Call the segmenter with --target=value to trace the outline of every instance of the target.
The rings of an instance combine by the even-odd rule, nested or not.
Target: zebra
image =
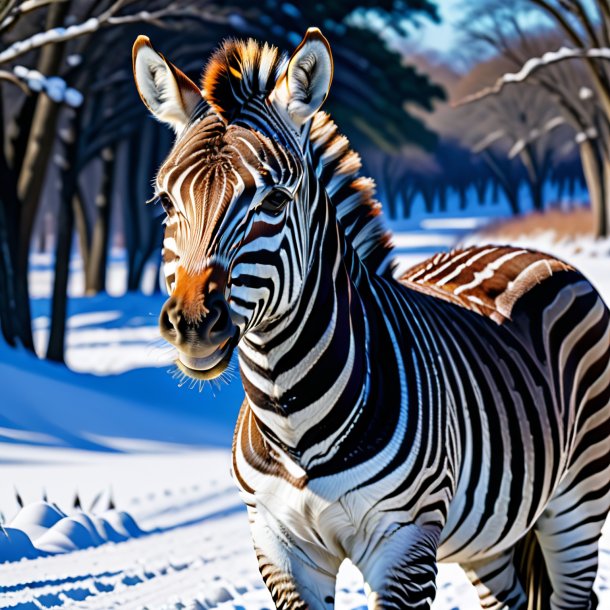
[[[161,335],[177,348],[179,369],[196,380],[221,376],[236,347],[245,395],[234,433],[231,470],[246,506],[261,575],[278,609],[333,609],[338,568],[347,557],[363,574],[369,609],[430,608],[436,595],[437,562],[457,562],[466,570],[484,608],[583,610],[598,607],[593,587],[598,561],[598,539],[610,505],[610,312],[591,284],[571,265],[536,251],[498,245],[465,248],[438,254],[402,274],[397,272],[389,233],[384,228],[372,181],[360,175],[362,162],[322,107],[330,88],[334,67],[329,43],[318,29],[310,28],[290,58],[268,44],[228,39],[210,58],[199,87],[140,35],[133,47],[134,76],[140,96],[153,115],[176,131],[175,145],[156,175],[157,197],[166,212],[163,263],[169,295],[159,317]]]

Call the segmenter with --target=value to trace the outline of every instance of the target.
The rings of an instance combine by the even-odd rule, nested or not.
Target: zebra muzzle
[[[176,347],[179,353],[178,366],[187,374],[198,379],[207,379],[216,377],[225,370],[240,334],[238,326],[234,323],[231,310],[224,293],[223,287],[226,283],[220,269],[212,266],[197,274],[188,274],[179,270],[175,290],[163,306],[159,320],[160,331],[163,338]]]
[[[230,361],[233,351],[239,340],[239,333],[237,329],[234,336],[228,339],[211,354],[205,357],[194,357],[186,355],[179,351],[179,357],[176,362],[177,366],[187,375],[195,379],[207,380],[216,378],[225,371]]]

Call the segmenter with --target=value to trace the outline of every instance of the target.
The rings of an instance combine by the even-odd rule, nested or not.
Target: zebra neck
[[[321,200],[324,210],[313,216],[319,219],[311,229],[311,259],[298,302],[290,311],[261,332],[244,337],[240,346],[240,366],[248,403],[263,437],[309,465],[333,452],[358,418],[367,398],[370,372],[369,353],[371,342],[367,318],[367,302],[358,286],[367,271],[360,263],[337,222],[332,204]],[[324,439],[319,444],[312,440],[317,437]]]

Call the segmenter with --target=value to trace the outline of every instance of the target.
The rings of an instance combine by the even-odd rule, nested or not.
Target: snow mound
[[[68,516],[55,505],[44,501],[25,505],[6,527],[0,529],[0,563],[55,554],[66,553],[110,543],[117,543],[142,536],[145,532],[139,527],[133,517],[126,512],[113,509],[97,515],[84,512],[79,512]]]
[[[42,555],[33,545],[28,535],[19,529],[8,527],[0,527],[0,563],[11,561],[17,561],[25,558],[32,559]]]

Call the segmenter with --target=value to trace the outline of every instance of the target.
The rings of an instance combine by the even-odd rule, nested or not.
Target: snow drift
[[[117,543],[142,536],[144,532],[127,512],[111,509],[99,515],[85,512],[68,515],[55,505],[45,501],[26,504],[6,526],[0,529],[0,563],[76,551],[109,543]]]

